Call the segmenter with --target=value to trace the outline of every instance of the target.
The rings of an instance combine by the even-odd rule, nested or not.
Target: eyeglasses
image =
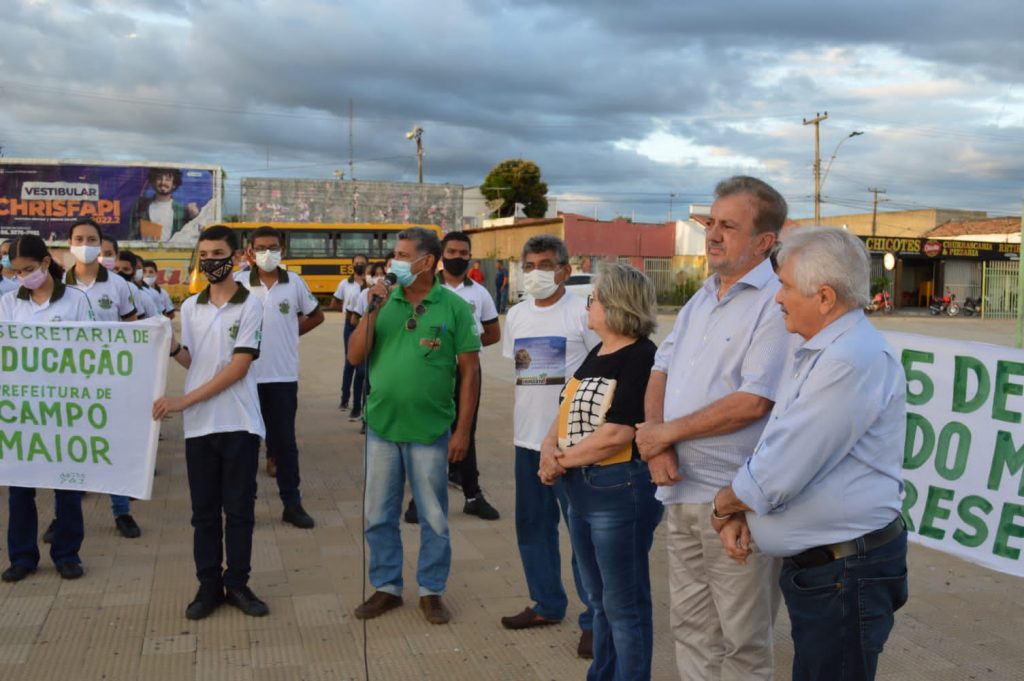
[[[592,304],[596,301],[596,302],[600,302],[596,294],[592,293],[587,295],[586,302],[586,309],[590,309]]]
[[[254,253],[258,253],[269,252],[277,253],[281,251],[281,249],[278,245],[273,247],[254,247],[253,249]]]
[[[425,307],[422,303],[415,306],[413,312],[413,316],[408,319],[405,324],[405,329],[408,331],[412,331],[416,329],[418,325],[418,318],[427,312]]]

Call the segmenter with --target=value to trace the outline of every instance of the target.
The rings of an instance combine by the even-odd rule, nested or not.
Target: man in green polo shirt
[[[448,529],[447,466],[466,457],[478,391],[479,339],[470,305],[442,285],[434,277],[442,251],[437,235],[425,228],[411,227],[399,233],[391,268],[399,283],[393,290],[378,282],[370,291],[368,309],[349,339],[348,360],[355,366],[369,359],[371,391],[367,404],[365,534],[370,550],[369,578],[377,591],[354,611],[358,619],[372,619],[402,604],[402,548],[399,525],[404,483],[407,477],[420,515],[421,541],[417,571],[421,609],[429,623],[448,623],[451,614],[441,601],[450,569],[451,551]],[[460,386],[457,421],[453,394],[457,372]]]

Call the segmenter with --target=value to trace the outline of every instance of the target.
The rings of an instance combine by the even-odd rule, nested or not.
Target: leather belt
[[[880,529],[864,535],[860,538],[812,548],[806,550],[789,558],[800,568],[817,567],[841,559],[857,555],[861,551],[858,547],[858,542],[863,541],[863,550],[867,552],[881,547],[895,539],[904,531],[905,527],[902,516],[898,515],[891,523]]]

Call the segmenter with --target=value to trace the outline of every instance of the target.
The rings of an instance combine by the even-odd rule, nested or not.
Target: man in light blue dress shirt
[[[767,257],[788,214],[784,197],[760,179],[739,176],[722,181],[716,188],[710,217],[706,222],[706,252],[712,275],[682,309],[670,334],[659,347],[645,397],[645,423],[638,428],[637,443],[659,489],[658,496],[665,506],[669,568],[670,616],[680,681],[743,681],[772,679],[773,621],[779,601],[777,579],[780,562],[756,551],[745,566],[736,564],[726,556],[708,518],[714,493],[729,482],[755,446],[772,407],[793,338],[787,331],[774,298],[780,284]]]
[[[747,559],[750,538],[766,554],[785,557],[780,582],[792,624],[794,681],[858,681],[874,678],[879,655],[894,623],[893,613],[907,601],[906,532],[901,516],[902,462],[906,424],[906,379],[898,357],[863,314],[869,298],[869,258],[858,238],[836,228],[800,228],[788,236],[779,254],[781,289],[777,296],[788,329],[806,340],[796,351],[767,424],[755,449],[730,484],[716,494],[711,518],[729,555],[741,563]]]

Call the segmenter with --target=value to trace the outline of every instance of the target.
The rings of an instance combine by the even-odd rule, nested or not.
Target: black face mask
[[[443,258],[443,264],[444,270],[454,276],[461,276],[466,272],[469,266],[469,260],[462,258]]]
[[[129,274],[127,274],[123,272],[118,271],[117,274],[122,277],[125,281],[130,282],[134,281],[133,280],[133,276]]]
[[[365,264],[356,264],[353,269],[356,276],[362,276],[365,274],[366,266]]]
[[[231,275],[233,268],[233,257],[229,256],[228,257],[217,259],[204,259],[200,260],[199,267],[211,284],[219,283],[225,280]]]

